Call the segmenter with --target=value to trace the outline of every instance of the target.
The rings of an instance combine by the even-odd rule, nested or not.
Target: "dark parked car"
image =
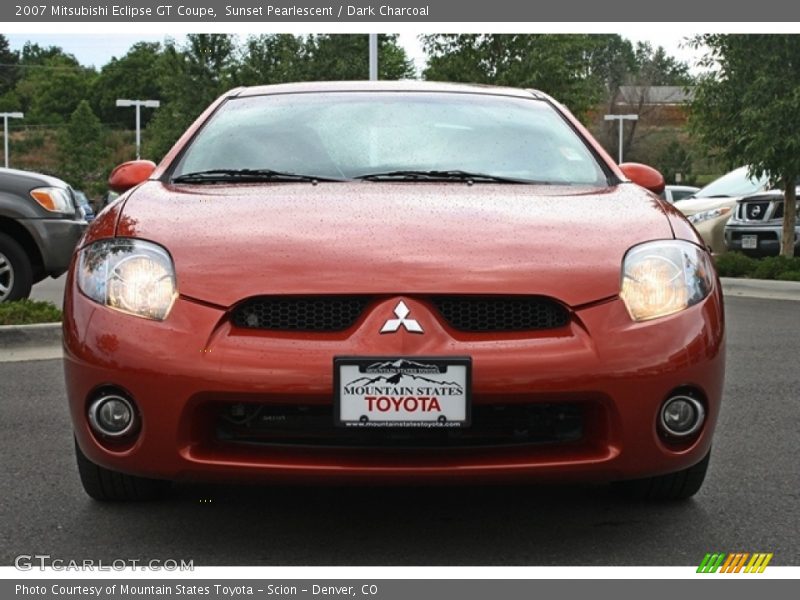
[[[73,251],[87,223],[77,211],[72,190],[66,183],[58,179],[38,173],[9,169],[0,169],[0,302],[22,299],[28,297],[33,284],[48,276],[57,277],[66,271]]]
[[[100,210],[101,210],[110,204],[118,198],[120,194],[111,190],[108,190],[101,199],[100,206]]]
[[[85,193],[81,191],[76,190],[73,192],[78,213],[85,221],[92,222],[96,216],[92,205]]]

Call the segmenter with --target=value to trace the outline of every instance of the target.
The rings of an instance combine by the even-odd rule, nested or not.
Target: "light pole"
[[[370,81],[374,81],[378,80],[378,34],[369,34],[369,77]]]
[[[157,100],[142,100],[116,99],[116,107],[129,107],[134,106],[136,109],[136,157],[138,161],[140,158],[141,136],[140,134],[141,124],[140,110],[142,106],[149,108],[158,108],[161,103]]]
[[[623,124],[625,120],[638,121],[638,114],[608,114],[603,117],[607,121],[611,121],[615,120],[619,121],[619,141],[618,164],[622,164],[623,160]]]
[[[9,118],[17,118],[22,119],[25,115],[21,112],[4,112],[0,114],[3,118],[4,124],[4,164],[5,168],[9,168],[9,144],[8,121]]]

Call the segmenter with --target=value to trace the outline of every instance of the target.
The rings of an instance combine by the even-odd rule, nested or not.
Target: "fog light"
[[[689,396],[675,396],[668,399],[664,404],[661,411],[661,425],[666,432],[673,436],[680,437],[684,437],[695,433],[703,423],[705,415],[705,411],[701,403],[697,400]]]
[[[116,395],[103,395],[93,402],[89,408],[88,415],[90,424],[95,431],[107,437],[122,437],[131,431],[136,421],[135,413],[132,405],[126,398]]]

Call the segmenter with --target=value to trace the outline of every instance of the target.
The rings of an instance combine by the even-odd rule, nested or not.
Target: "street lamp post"
[[[142,100],[116,99],[116,107],[130,107],[132,106],[136,108],[136,157],[138,161],[140,159],[141,137],[140,131],[141,127],[141,120],[140,113],[141,107],[152,108],[158,108],[161,103],[157,100]]]
[[[607,121],[612,121],[616,120],[619,121],[619,141],[618,160],[618,164],[622,164],[623,160],[623,123],[627,120],[635,121],[639,118],[637,114],[608,114],[603,117]]]
[[[4,164],[5,168],[9,168],[9,144],[8,121],[9,118],[17,118],[22,119],[25,115],[21,112],[4,112],[0,114],[3,118],[4,126]]]
[[[369,77],[370,81],[376,81],[378,78],[378,34],[369,34]]]

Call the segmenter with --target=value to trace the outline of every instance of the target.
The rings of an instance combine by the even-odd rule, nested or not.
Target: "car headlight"
[[[68,214],[74,212],[75,208],[71,197],[69,193],[66,189],[57,187],[40,187],[30,191],[31,197],[42,207],[51,212],[64,213]]]
[[[623,259],[622,273],[621,296],[632,319],[636,321],[643,321],[677,313],[703,300],[711,292],[713,280],[713,268],[708,252],[695,245],[681,240],[665,240],[645,243],[631,248]]]
[[[164,248],[154,243],[127,238],[96,241],[79,252],[77,279],[79,289],[87,296],[99,303],[124,313],[155,320],[165,320],[177,296],[176,281],[172,259]]]
[[[687,217],[690,223],[696,224],[729,214],[731,211],[731,207],[723,207],[697,213]]]

